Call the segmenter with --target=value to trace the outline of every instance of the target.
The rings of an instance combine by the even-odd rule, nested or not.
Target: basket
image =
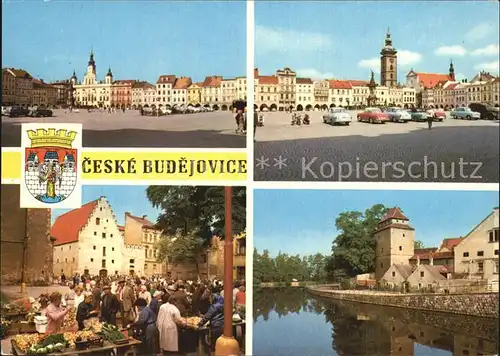
[[[90,344],[88,341],[75,341],[75,346],[76,350],[84,350],[89,348]]]
[[[44,316],[35,316],[34,321],[37,333],[44,333],[46,332],[47,324],[47,318]]]

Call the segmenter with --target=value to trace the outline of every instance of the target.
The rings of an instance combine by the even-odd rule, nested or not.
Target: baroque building
[[[111,107],[112,101],[112,93],[113,75],[110,67],[103,81],[97,81],[97,73],[93,50],[91,50],[86,72],[82,82],[78,82],[75,72],[71,79],[75,93],[75,105],[83,107],[106,108]]]

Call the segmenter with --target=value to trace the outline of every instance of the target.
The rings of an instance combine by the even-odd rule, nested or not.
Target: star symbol
[[[274,158],[275,164],[274,162],[274,166],[278,168],[279,169],[283,169],[281,168],[287,167],[286,161],[288,160],[284,158],[281,155],[277,158],[279,159]]]
[[[256,158],[257,164],[256,162],[256,166],[262,170],[266,169],[265,168],[270,166],[269,162],[268,164],[269,159],[264,157],[264,156],[259,157],[261,158]]]

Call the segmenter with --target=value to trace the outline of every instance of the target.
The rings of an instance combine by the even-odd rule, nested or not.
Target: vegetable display
[[[26,353],[28,349],[35,345],[36,345],[40,342],[41,338],[39,334],[18,334],[20,335],[15,335],[13,339],[14,344],[19,348],[21,352]]]
[[[0,322],[0,339],[3,339],[7,333],[7,331],[11,323],[12,322],[8,320],[3,317],[1,317]]]
[[[99,320],[98,318],[89,318],[83,322],[84,324],[84,330],[88,330],[92,331],[96,333],[101,333],[103,325]]]
[[[76,310],[73,308],[68,308],[69,310],[65,317],[64,318],[63,324],[62,326],[63,330],[69,330],[76,329],[78,328],[77,324],[76,315]]]
[[[105,339],[111,342],[115,342],[119,341],[124,340],[126,339],[125,335],[114,325],[106,323],[102,324],[102,329],[100,333],[99,334]]]

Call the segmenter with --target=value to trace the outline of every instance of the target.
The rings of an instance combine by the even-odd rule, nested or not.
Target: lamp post
[[[238,341],[233,336],[232,316],[233,312],[232,297],[232,289],[233,252],[232,229],[232,187],[225,187],[225,239],[224,262],[224,334],[217,339],[215,347],[215,356],[235,356],[240,354],[240,349]]]

